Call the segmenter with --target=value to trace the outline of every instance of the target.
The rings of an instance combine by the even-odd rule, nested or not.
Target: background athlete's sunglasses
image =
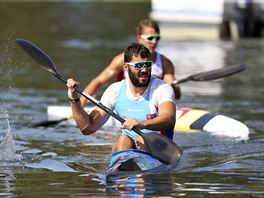
[[[126,64],[133,67],[138,70],[142,70],[144,67],[148,69],[150,69],[153,63],[152,61],[144,61],[146,62],[141,62],[129,63],[127,62]]]
[[[151,41],[155,39],[157,42],[160,38],[160,35],[158,34],[154,34],[156,35],[141,35],[141,39],[142,38],[145,40]]]

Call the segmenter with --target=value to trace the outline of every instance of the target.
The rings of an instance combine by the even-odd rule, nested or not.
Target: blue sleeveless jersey
[[[156,117],[158,114],[158,108],[156,107],[150,102],[151,96],[150,90],[148,89],[144,99],[139,101],[133,101],[127,98],[126,94],[127,86],[127,80],[123,80],[122,83],[117,100],[115,104],[115,110],[119,116],[125,119],[129,118],[133,118],[139,121],[142,121]],[[171,139],[173,139],[173,129],[169,129],[164,131],[154,131],[145,129],[141,130],[141,131],[145,133],[150,132],[155,132],[160,133],[170,138]],[[123,128],[122,133],[129,136],[135,140],[138,136],[138,134],[133,131],[128,130]]]

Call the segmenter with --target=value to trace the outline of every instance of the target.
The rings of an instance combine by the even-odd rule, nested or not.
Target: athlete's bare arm
[[[174,67],[171,61],[164,56],[162,54],[163,65],[164,71],[164,75],[163,80],[167,82],[169,85],[170,83],[175,93],[175,97],[176,99],[180,99],[181,97],[181,92],[180,87],[179,85],[175,83],[176,79],[174,75]]]

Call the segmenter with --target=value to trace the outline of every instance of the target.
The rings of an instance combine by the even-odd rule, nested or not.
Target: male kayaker
[[[151,68],[152,64],[150,51],[143,44],[133,43],[124,51],[124,69],[128,74],[128,78],[124,80],[111,84],[104,92],[101,99],[101,103],[111,109],[116,111],[118,115],[126,120],[121,126],[122,134],[115,143],[113,147],[113,152],[132,148],[136,148],[140,150],[146,150],[143,139],[132,130],[134,127],[139,129],[143,132],[156,132],[165,135],[171,139],[173,139],[173,131],[175,124],[175,113],[176,109],[174,92],[172,87],[162,80],[151,76]],[[72,79],[67,79],[68,93],[68,97],[70,101],[74,119],[76,120],[77,125],[84,135],[90,135],[97,131],[107,120],[110,116],[105,111],[98,107],[95,107],[89,114],[83,109],[79,97],[73,86],[79,86],[78,82]]]
[[[156,77],[164,80],[173,87],[175,94],[176,99],[180,99],[181,95],[180,87],[175,83],[177,83],[176,79],[174,75],[174,67],[172,63],[168,58],[161,54],[155,51],[157,45],[160,38],[160,30],[158,25],[154,20],[146,19],[139,22],[137,29],[136,27],[136,32],[137,36],[136,36],[138,43],[145,45],[150,51],[151,55],[151,59],[154,63],[152,67],[152,75]],[[124,52],[114,57],[109,65],[94,79],[88,84],[84,90],[88,95],[93,95],[104,85],[115,79],[121,80],[125,78],[124,69],[123,67],[124,63]],[[87,101],[85,97],[81,97],[81,102],[84,107]]]

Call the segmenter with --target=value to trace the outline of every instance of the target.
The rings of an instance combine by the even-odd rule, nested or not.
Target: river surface
[[[66,87],[49,73],[41,69],[15,42],[15,38],[24,38],[38,45],[53,59],[57,66],[57,70],[65,77],[73,77],[79,81],[83,87],[97,75],[111,60],[116,54],[122,52],[130,42],[135,42],[135,28],[139,20],[147,18],[151,8],[150,3],[123,3],[89,2],[77,3],[73,1],[52,3],[46,2],[39,3],[27,2],[22,3],[0,1],[0,8],[0,58],[1,62],[0,71],[0,127],[0,197],[86,197],[90,196],[103,197],[145,197],[260,197],[264,196],[264,94],[264,39],[251,39],[236,41],[221,41],[161,40],[158,47],[159,51],[171,59],[174,64],[177,78],[182,79],[192,74],[230,66],[234,64],[246,64],[246,70],[232,76],[209,82],[186,82],[181,85],[182,98],[177,105],[181,107],[194,107],[207,110],[213,113],[226,115],[249,126],[250,132],[248,139],[237,139],[205,132],[187,133],[176,131],[174,140],[185,152],[176,167],[169,171],[147,174],[133,175],[127,179],[106,182],[104,176],[110,157],[112,144],[118,136],[117,129],[103,128],[91,136],[83,136],[75,126],[56,126],[45,128],[29,128],[29,124],[47,119],[47,107],[53,105],[68,105]],[[99,98],[106,85],[98,94]]]

